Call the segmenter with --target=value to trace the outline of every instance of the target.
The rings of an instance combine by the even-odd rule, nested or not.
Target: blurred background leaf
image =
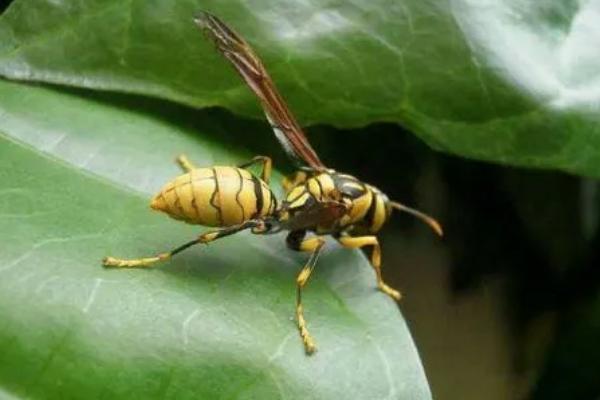
[[[553,168],[600,177],[598,110],[600,87],[599,47],[600,33],[593,27],[600,10],[597,2],[543,0],[531,3],[513,0],[475,2],[470,0],[444,1],[369,1],[299,3],[291,0],[279,2],[275,8],[270,1],[144,1],[67,1],[19,0],[12,3],[0,20],[0,74],[8,78],[49,82],[97,89],[133,92],[170,99],[198,107],[222,106],[244,115],[261,116],[251,94],[191,22],[191,16],[201,8],[221,16],[255,45],[288,100],[304,124],[327,123],[342,127],[358,127],[374,121],[399,122],[435,148],[472,158],[525,166]]]

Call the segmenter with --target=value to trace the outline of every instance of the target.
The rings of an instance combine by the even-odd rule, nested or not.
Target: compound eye
[[[361,185],[354,182],[348,182],[342,186],[342,193],[347,197],[354,199],[358,198],[364,195],[365,194],[365,190],[364,186]]]

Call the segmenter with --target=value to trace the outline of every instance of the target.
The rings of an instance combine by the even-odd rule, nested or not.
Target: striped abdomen
[[[371,192],[372,199],[370,203],[367,211],[363,216],[353,227],[350,233],[355,234],[373,234],[378,232],[383,226],[390,216],[392,210],[387,196],[378,189],[370,185],[366,184],[367,189]]]
[[[178,177],[165,185],[152,201],[151,208],[165,212],[173,218],[193,224],[224,227],[241,223],[250,219],[272,214],[277,209],[277,202],[267,184],[244,169],[226,166],[218,166],[210,168],[199,168]]]

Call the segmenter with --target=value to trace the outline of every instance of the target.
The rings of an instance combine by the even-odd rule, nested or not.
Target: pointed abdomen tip
[[[159,194],[155,196],[152,200],[150,204],[150,207],[155,210],[162,211],[166,211],[167,207],[167,205],[164,198],[160,192]]]

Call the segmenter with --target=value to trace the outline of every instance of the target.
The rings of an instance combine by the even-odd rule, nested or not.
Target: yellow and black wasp
[[[353,177],[325,167],[307,140],[302,130],[279,93],[259,58],[245,40],[214,15],[204,12],[195,18],[195,22],[215,43],[217,48],[232,64],[258,98],[274,132],[286,151],[300,167],[298,172],[283,181],[285,198],[279,202],[269,187],[271,159],[260,155],[249,162],[238,167],[220,166],[197,168],[184,156],[179,156],[178,161],[185,173],[166,184],[151,202],[151,208],[165,212],[173,218],[193,224],[218,227],[171,251],[151,257],[127,260],[107,257],[102,261],[106,267],[143,267],[165,260],[195,244],[209,242],[248,229],[257,234],[275,233],[284,230],[289,231],[286,242],[290,249],[310,253],[309,259],[297,276],[296,313],[297,325],[307,353],[312,354],[317,347],[308,330],[303,311],[302,291],[310,276],[325,242],[324,236],[331,235],[344,247],[353,249],[371,247],[370,263],[375,270],[378,288],[397,301],[401,293],[385,284],[381,272],[381,250],[376,234],[389,218],[394,209],[410,213],[427,223],[437,234],[442,235],[442,228],[433,218],[390,199],[380,190]],[[263,164],[260,178],[249,172],[246,168],[257,163]]]

